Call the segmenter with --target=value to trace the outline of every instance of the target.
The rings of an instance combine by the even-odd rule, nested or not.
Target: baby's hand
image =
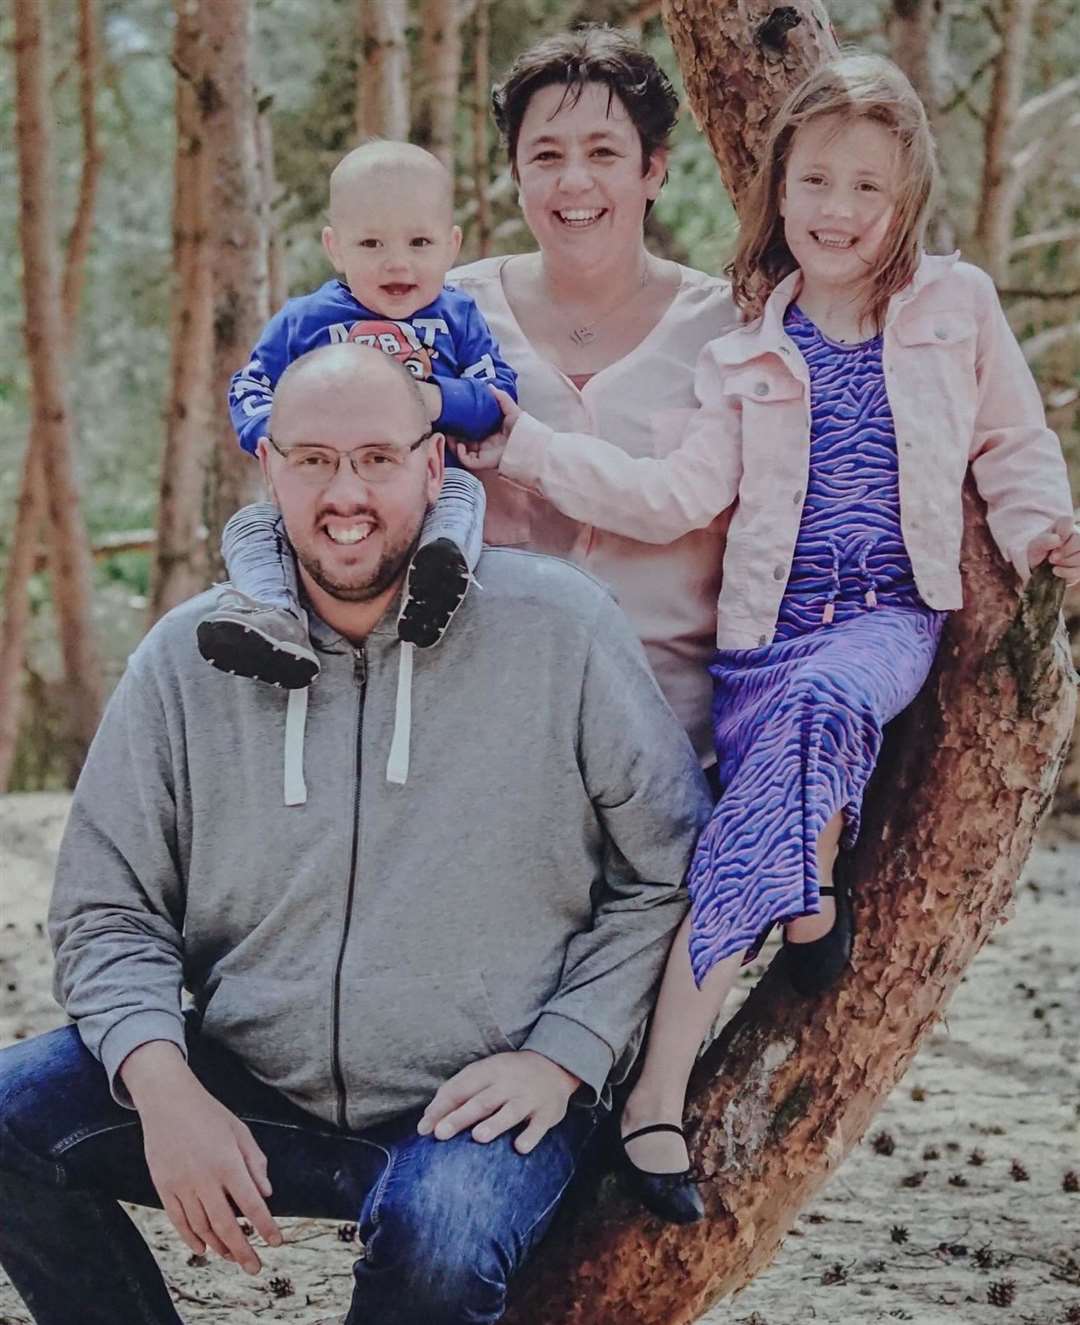
[[[1055,575],[1064,580],[1070,588],[1080,582],[1080,528],[1066,517],[1061,517],[1048,530],[1032,539],[1028,549],[1028,564],[1032,569],[1048,558]]]
[[[457,457],[468,470],[497,469],[508,439],[502,430],[479,442],[453,440],[451,444]]]

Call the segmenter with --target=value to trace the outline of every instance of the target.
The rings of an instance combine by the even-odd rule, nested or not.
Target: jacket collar
[[[796,270],[782,280],[769,297],[760,317],[742,326],[713,344],[713,352],[720,363],[735,365],[766,353],[778,353],[786,359],[791,346],[784,327],[785,312],[798,291],[801,281],[801,270]],[[960,256],[958,251],[948,255],[923,255],[910,284],[891,298],[886,314],[885,325],[890,325],[900,311],[916,298],[923,289],[944,277],[956,263]]]

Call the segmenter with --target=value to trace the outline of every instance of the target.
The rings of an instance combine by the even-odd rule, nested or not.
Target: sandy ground
[[[898,1320],[927,1325],[986,1325],[1007,1321],[1047,1325],[1080,1323],[1080,1193],[1067,1191],[1066,1172],[1080,1172],[1080,877],[1080,845],[1045,840],[1029,865],[1014,918],[980,954],[949,1009],[948,1019],[921,1052],[863,1143],[788,1237],[775,1263],[738,1297],[713,1309],[703,1321],[744,1325],[860,1325]],[[258,1321],[313,1322],[346,1302],[354,1249],[332,1224],[293,1220],[286,1247],[266,1254],[267,1269],[253,1281],[223,1263],[194,1264],[161,1215],[139,1210],[135,1216],[154,1248],[186,1322],[248,1325]],[[54,856],[68,803],[64,795],[0,797],[0,1045],[51,1028],[63,1020],[49,993],[51,963],[43,926]],[[0,1272],[0,1325],[28,1325],[30,1317]],[[993,1286],[1008,1299],[1012,1305],[995,1306],[988,1297]]]

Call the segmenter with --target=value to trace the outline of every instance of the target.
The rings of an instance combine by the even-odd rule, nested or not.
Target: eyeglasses
[[[334,448],[302,444],[283,448],[278,445],[270,435],[266,434],[267,441],[283,459],[288,476],[313,489],[319,489],[329,485],[337,476],[342,460],[348,460],[354,474],[367,484],[386,484],[399,477],[406,467],[410,456],[427,440],[434,435],[434,430],[429,430],[408,446],[388,444],[371,444],[343,452]]]

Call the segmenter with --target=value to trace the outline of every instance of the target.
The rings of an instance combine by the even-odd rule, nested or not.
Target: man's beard
[[[319,559],[302,549],[294,548],[297,559],[316,584],[332,597],[343,602],[367,602],[379,597],[402,576],[412,557],[419,540],[421,527],[419,523],[408,539],[387,547],[368,579],[360,584],[335,580],[323,567]]]

